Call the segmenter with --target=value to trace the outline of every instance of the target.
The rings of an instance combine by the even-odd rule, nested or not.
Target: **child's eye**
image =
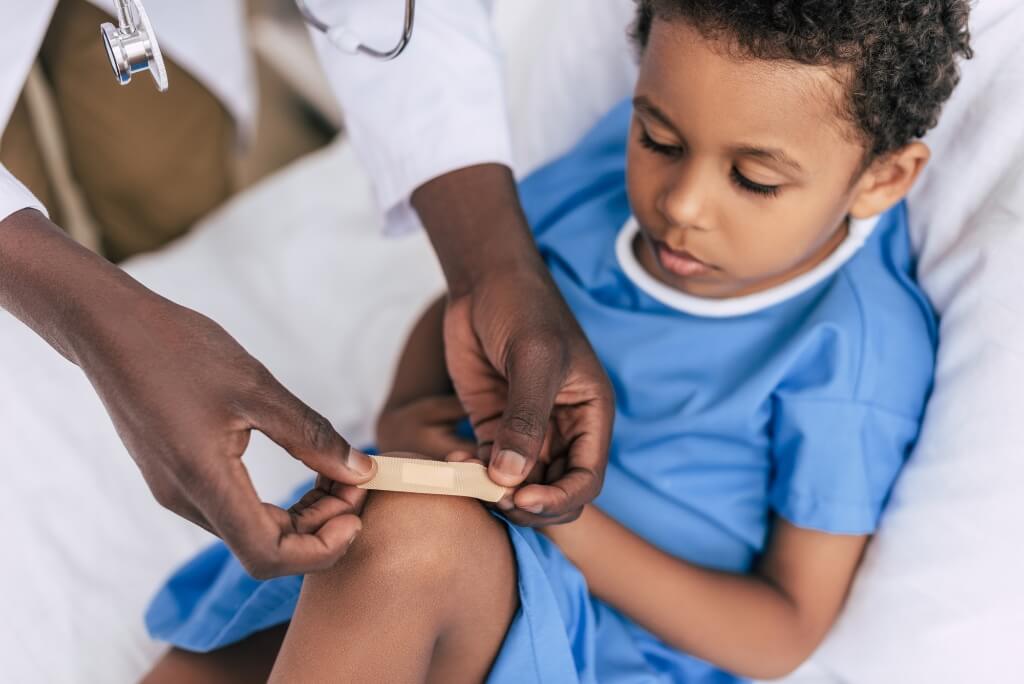
[[[682,147],[666,145],[659,143],[649,136],[646,130],[641,129],[639,141],[642,146],[658,154],[670,157],[675,157],[680,155],[682,151]]]
[[[775,185],[765,185],[754,182],[743,176],[734,166],[731,171],[731,177],[735,184],[744,190],[764,196],[769,197],[775,197],[779,191],[779,186]]]

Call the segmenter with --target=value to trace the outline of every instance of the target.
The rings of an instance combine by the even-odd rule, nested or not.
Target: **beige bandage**
[[[388,456],[374,456],[377,471],[372,479],[359,487],[364,489],[471,497],[490,502],[496,502],[504,496],[507,490],[490,479],[484,466],[474,463],[457,463]]]

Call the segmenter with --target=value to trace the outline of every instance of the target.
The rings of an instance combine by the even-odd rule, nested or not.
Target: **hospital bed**
[[[938,128],[929,137],[936,159],[909,200],[921,282],[942,318],[936,383],[918,446],[893,496],[881,529],[871,545],[843,615],[827,641],[790,683],[1016,681],[1024,669],[1024,589],[1024,500],[1024,204],[1024,5],[1007,0],[981,0],[972,23],[977,53]],[[142,628],[143,608],[160,581],[180,562],[210,541],[209,535],[156,506],[84,376],[9,316],[0,312],[0,520],[4,522],[0,568],[0,680],[14,682],[115,682],[135,680],[162,652]],[[219,321],[299,396],[329,417],[343,434],[358,442],[367,442],[400,345],[415,315],[444,285],[424,235],[385,239],[367,181],[349,147],[340,142],[256,186],[165,251],[131,261],[126,269],[150,287]],[[610,52],[630,3],[561,0],[556,9],[539,1],[499,5],[499,29],[509,55],[509,97],[520,173],[562,151],[628,88],[634,71],[625,49]],[[258,436],[245,459],[264,499],[280,499],[307,475],[302,467]]]

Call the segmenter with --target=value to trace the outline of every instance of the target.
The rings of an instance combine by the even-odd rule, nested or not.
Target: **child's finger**
[[[457,395],[449,396],[433,396],[422,399],[416,402],[423,412],[423,416],[430,422],[454,422],[466,417],[467,413]]]
[[[483,461],[475,456],[469,449],[458,449],[450,452],[445,459],[447,462],[474,463],[481,465],[485,465]]]
[[[471,453],[477,449],[477,445],[473,442],[460,437],[452,433],[447,433],[442,438],[443,453],[463,452],[467,452]]]

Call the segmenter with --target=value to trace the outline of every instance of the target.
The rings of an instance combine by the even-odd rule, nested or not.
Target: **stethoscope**
[[[141,0],[115,0],[118,22],[117,27],[108,22],[101,25],[101,33],[106,51],[116,78],[122,86],[130,82],[133,74],[149,70],[160,92],[167,91],[168,79],[163,57],[152,26]],[[414,24],[415,0],[406,0],[402,34],[395,46],[386,51],[380,51],[363,44],[358,36],[343,24],[332,26],[318,18],[308,6],[305,0],[295,0],[298,8],[306,22],[326,35],[329,41],[334,47],[351,54],[362,54],[381,60],[392,60],[403,52],[411,39]]]

